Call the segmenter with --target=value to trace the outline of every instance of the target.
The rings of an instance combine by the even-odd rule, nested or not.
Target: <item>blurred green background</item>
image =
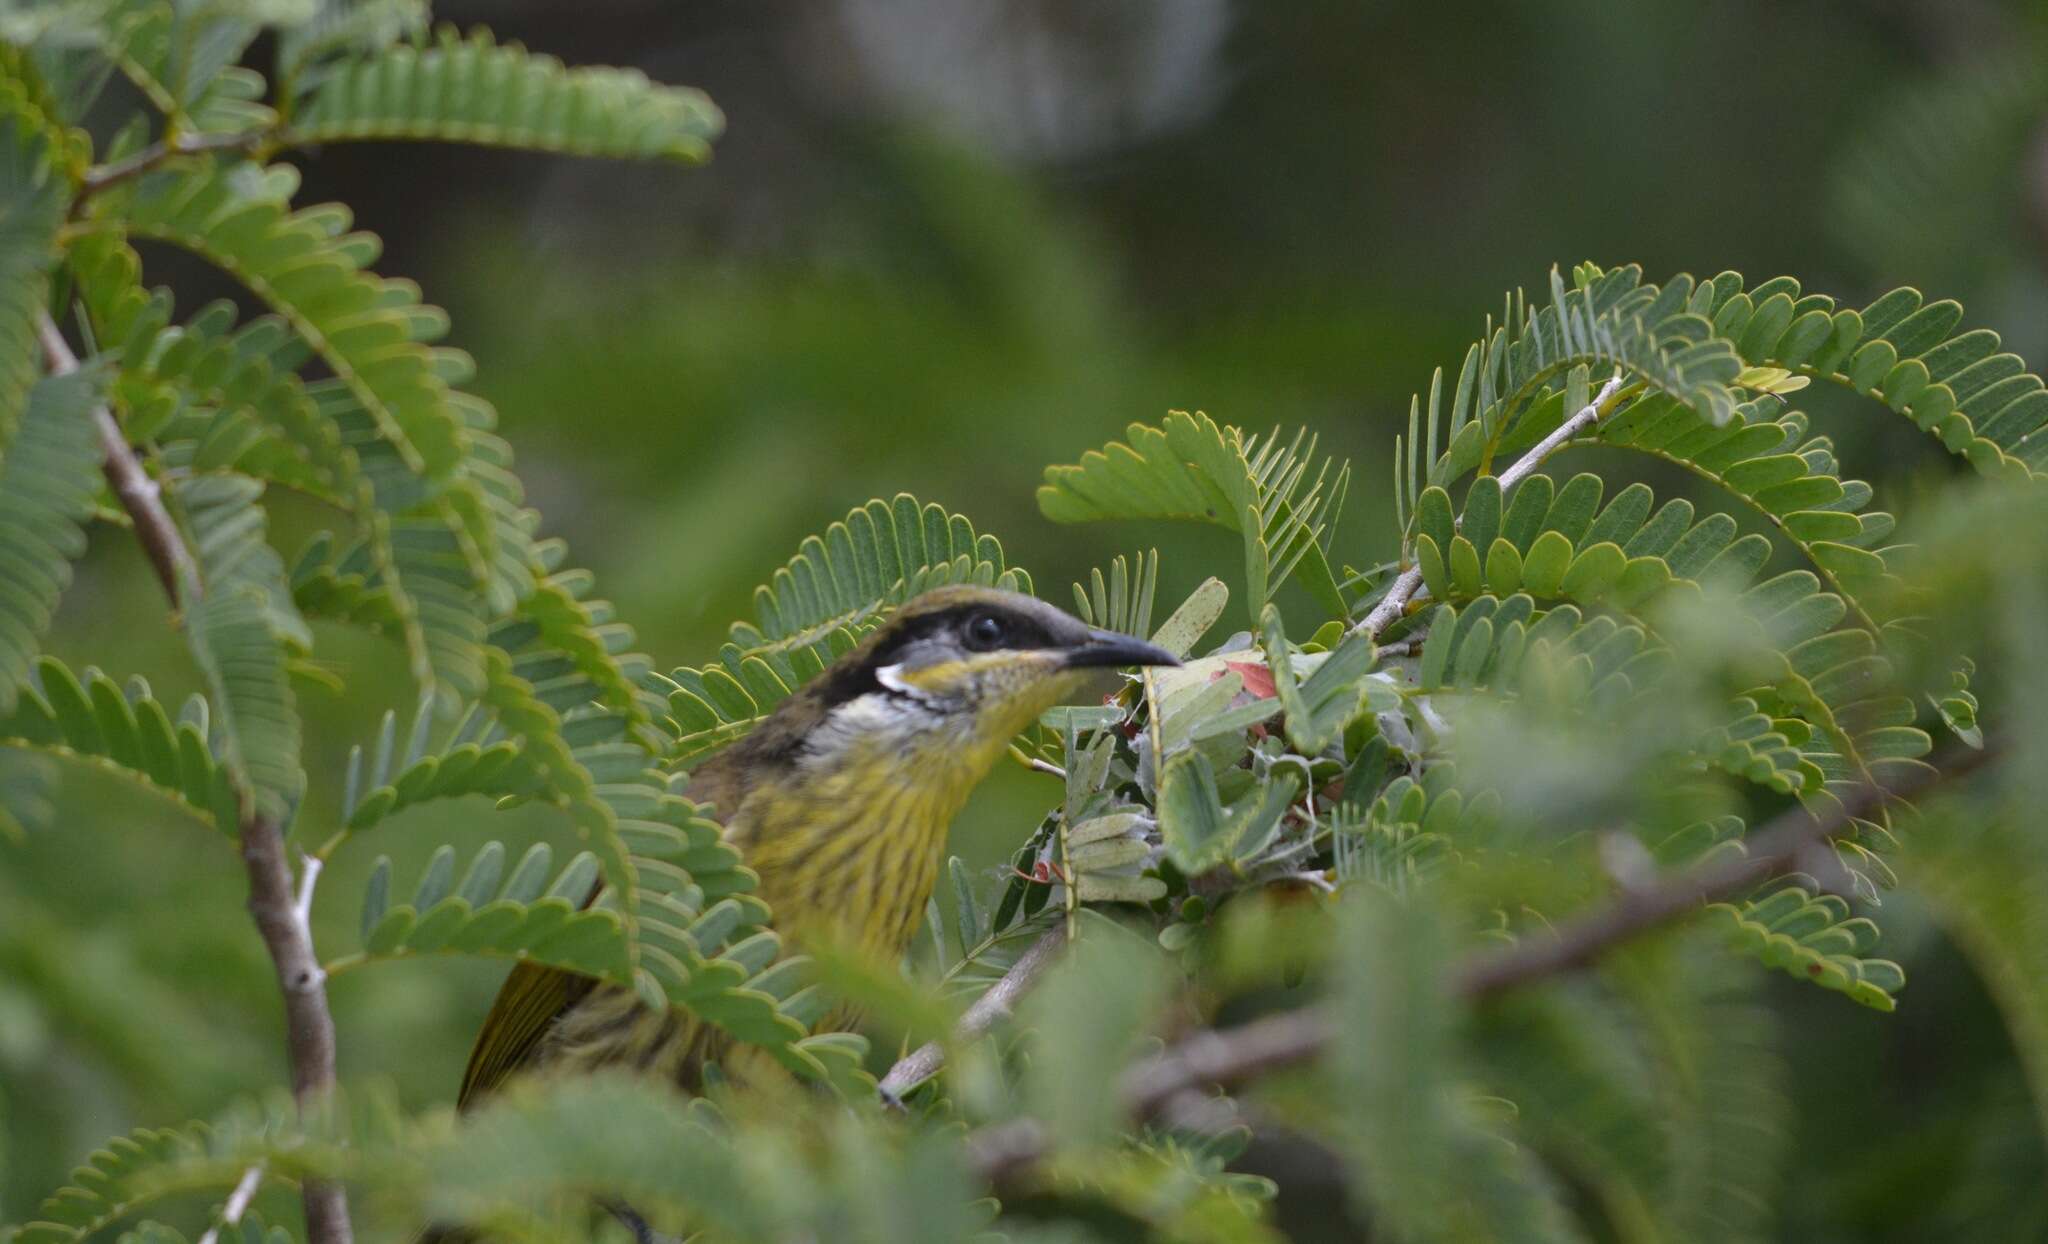
[[[1212,571],[1235,580],[1236,537],[1185,528],[1056,528],[1036,515],[1038,473],[1176,406],[1251,428],[1308,425],[1357,472],[1336,542],[1341,561],[1367,566],[1394,551],[1387,457],[1413,391],[1456,363],[1510,286],[1545,289],[1551,263],[1640,261],[1649,275],[1789,272],[1854,304],[1902,282],[1957,299],[2038,366],[2048,357],[2048,87],[2041,6],[1988,0],[1757,0],[1699,5],[1556,0],[1541,5],[1199,0],[843,0],[777,4],[531,3],[440,4],[437,14],[572,61],[623,64],[708,90],[729,117],[714,163],[696,171],[383,144],[305,155],[306,202],[340,198],[387,244],[379,271],[415,279],[454,316],[453,343],[474,353],[533,501],[663,667],[706,660],[757,584],[808,535],[871,497],[908,489],[995,532],[1049,598],[1118,550],[1159,544],[1164,608]],[[23,1219],[70,1166],[111,1133],[203,1115],[284,1078],[276,989],[242,907],[243,877],[221,841],[156,804],[69,773],[56,830],[0,847],[0,1221]],[[1980,1225],[2002,1240],[2041,1225],[1975,1223],[1975,1179],[2042,1169],[2040,1152],[1979,1154],[1973,1120],[2027,1107],[2020,1075],[1982,989],[1937,930],[1898,901],[1885,926],[1912,979],[1899,1015],[1883,1017],[1774,979],[1800,1111],[1786,1240],[1922,1240]],[[344,1079],[389,1077],[414,1107],[448,1101],[502,968],[432,959],[335,980]],[[155,586],[123,531],[100,529],[50,644],[68,662],[150,675],[163,693],[193,686]],[[307,825],[331,825],[347,748],[413,702],[398,654],[351,634],[324,629],[319,651],[353,686],[347,700],[301,691],[309,721]],[[413,876],[434,844],[558,835],[544,814],[493,815],[480,801],[399,818],[329,872],[316,918],[323,945],[351,945],[355,898],[376,851]],[[1893,415],[1815,400],[1846,464],[1905,518],[1954,463]],[[1047,780],[1006,770],[979,795],[956,831],[956,849],[988,866],[1037,818]],[[230,287],[166,253],[144,258],[188,310]]]

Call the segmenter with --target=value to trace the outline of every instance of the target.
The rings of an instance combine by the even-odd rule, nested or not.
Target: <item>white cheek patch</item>
[[[896,693],[924,703],[930,703],[933,698],[928,692],[908,682],[902,675],[903,664],[893,664],[877,668],[875,674],[877,681],[885,688]]]
[[[811,736],[801,762],[806,768],[829,769],[865,749],[875,747],[898,749],[909,747],[949,726],[949,719],[929,696],[914,690],[908,693],[866,693],[835,708]]]

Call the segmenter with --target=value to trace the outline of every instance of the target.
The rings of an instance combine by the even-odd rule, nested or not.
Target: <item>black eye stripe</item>
[[[819,687],[820,698],[827,707],[882,689],[875,671],[899,661],[903,650],[920,641],[950,631],[967,648],[976,651],[1054,647],[1054,640],[1039,620],[984,601],[950,607],[900,620],[900,627],[859,665],[844,669]],[[1003,627],[1003,635],[987,647],[976,646],[968,632],[975,619],[983,617],[995,618]]]
[[[992,612],[982,612],[970,616],[963,627],[963,633],[968,647],[982,651],[991,651],[999,647],[1007,640],[1011,629],[1005,619]]]

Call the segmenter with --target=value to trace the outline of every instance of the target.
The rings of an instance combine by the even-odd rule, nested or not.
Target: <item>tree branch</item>
[[[1681,872],[1661,882],[1625,892],[1584,917],[1561,925],[1553,937],[1528,937],[1509,947],[1472,954],[1458,967],[1453,988],[1460,998],[1475,1001],[1582,967],[1614,947],[1699,910],[1704,903],[1732,897],[1793,866],[1802,853],[1851,827],[1889,798],[1906,798],[1974,771],[1994,757],[1994,748],[1963,751],[1896,791],[1867,787],[1825,817],[1816,818],[1802,808],[1791,810],[1744,840],[1744,855]],[[1155,1118],[1190,1095],[1233,1086],[1320,1056],[1341,1031],[1329,1008],[1319,1005],[1274,1014],[1228,1030],[1198,1031],[1126,1071],[1118,1092],[1124,1113],[1140,1121]],[[971,1165],[982,1178],[999,1185],[1017,1177],[1044,1157],[1051,1139],[1040,1121],[1023,1118],[978,1129],[965,1139]]]
[[[239,825],[241,851],[250,880],[249,909],[274,964],[284,998],[287,1024],[287,1047],[295,1097],[302,1112],[331,1093],[335,1078],[335,1032],[307,919],[317,872],[308,869],[301,894],[296,895],[280,827],[271,819],[250,810]],[[174,608],[189,609],[199,601],[203,587],[196,564],[162,502],[157,485],[141,467],[111,411],[102,403],[93,412],[105,453],[104,470]],[[308,1180],[302,1185],[309,1244],[351,1244],[352,1233],[343,1186],[329,1180]],[[52,374],[75,372],[80,364],[47,312],[39,314],[38,333]],[[243,807],[254,807],[241,790]]]
[[[120,425],[103,402],[92,413],[102,445],[104,475],[123,509],[132,517],[134,530],[174,609],[199,595],[198,571],[161,501],[159,486],[142,468],[129,447]],[[38,317],[38,335],[51,372],[60,376],[77,370],[79,364],[54,321],[45,312]]]
[[[78,203],[109,187],[134,178],[154,169],[173,157],[234,148],[250,148],[270,137],[268,131],[228,133],[189,133],[176,135],[169,140],[156,142],[124,159],[88,169],[83,177]]]
[[[1054,925],[1022,954],[1010,970],[963,1014],[952,1037],[956,1044],[964,1044],[978,1038],[1012,1013],[1017,1000],[1055,959],[1066,941],[1064,923]],[[896,1062],[878,1087],[884,1099],[893,1102],[936,1074],[945,1061],[945,1050],[938,1041],[930,1042]]]
[[[1589,403],[1564,421],[1497,477],[1504,492],[1535,472],[1548,457],[1599,419],[1609,401],[1621,387],[1622,377],[1617,371]],[[1422,585],[1422,571],[1417,565],[1401,572],[1382,599],[1353,630],[1373,639],[1402,615]]]

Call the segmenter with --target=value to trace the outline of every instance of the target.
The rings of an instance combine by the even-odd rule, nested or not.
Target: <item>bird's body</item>
[[[710,804],[756,874],[779,930],[794,940],[823,939],[878,961],[893,962],[909,945],[933,890],[950,822],[1017,733],[1080,686],[1091,667],[1172,662],[1171,655],[1139,641],[1098,631],[1037,600],[991,589],[962,587],[931,592],[906,604],[868,639],[780,706],[753,732],[692,774],[689,796]],[[515,1073],[563,1074],[623,1064],[697,1089],[705,1065],[718,1061],[727,1076],[744,1082],[773,1064],[752,1047],[732,1048],[723,1034],[680,1011],[648,1009],[632,992],[540,965],[520,964],[511,974],[476,1043],[461,1093],[465,1105]],[[838,1011],[820,1022],[824,1030],[843,1026],[852,1016]]]

